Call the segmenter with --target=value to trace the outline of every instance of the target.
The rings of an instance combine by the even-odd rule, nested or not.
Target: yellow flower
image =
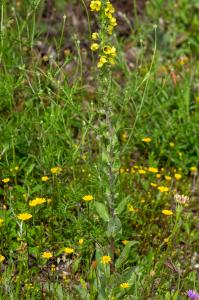
[[[42,175],[41,180],[45,182],[49,180],[49,177],[47,176],[43,176]]]
[[[59,167],[54,167],[52,168],[51,169],[51,173],[54,174],[58,174],[63,170]]]
[[[175,144],[172,142],[170,142],[169,145],[171,148],[175,147]]]
[[[176,180],[180,180],[182,177],[182,175],[177,173],[175,173],[174,176]]]
[[[122,244],[126,245],[128,242],[128,240],[124,240],[123,239]]]
[[[84,241],[82,238],[80,239],[79,239],[78,243],[80,244],[78,245],[83,245]]]
[[[17,217],[19,220],[23,220],[24,221],[29,219],[32,218],[32,215],[28,213],[20,213],[22,214],[18,214]]]
[[[93,32],[92,34],[92,38],[93,40],[97,40],[99,38],[99,34],[97,32]]]
[[[154,167],[149,167],[148,170],[149,172],[154,173],[158,173],[158,169]]]
[[[0,254],[0,262],[2,262],[6,259],[5,258],[4,256]]]
[[[112,35],[114,27],[111,25],[110,25],[107,27],[107,31],[109,35]]]
[[[165,176],[165,180],[167,181],[171,181],[172,178],[170,177],[172,176],[166,175]]]
[[[104,54],[113,56],[114,58],[116,55],[116,48],[114,47],[112,47],[108,45],[107,45],[103,47],[103,50]]]
[[[156,174],[156,178],[159,178],[157,179],[161,178],[161,174]]]
[[[86,195],[81,198],[85,201],[87,201],[85,202],[92,201],[93,200],[93,196],[91,195]]]
[[[111,65],[115,65],[116,63],[115,58],[114,60],[111,56],[110,58],[109,56],[108,61]]]
[[[4,221],[1,217],[0,220],[0,227]]]
[[[107,264],[111,262],[111,257],[109,256],[102,256],[101,262],[104,264]]]
[[[164,238],[163,242],[166,243],[170,242],[169,241],[169,236],[168,238]]]
[[[142,141],[147,143],[151,142],[151,138],[147,137],[146,137],[142,139]]]
[[[101,1],[96,1],[98,0],[94,1],[96,0],[92,0],[90,4],[90,7],[91,11],[96,11],[96,12],[100,11],[101,7]]]
[[[5,178],[1,180],[3,181],[2,182],[6,184],[7,183],[11,180],[9,178]]]
[[[196,166],[194,166],[190,167],[191,174],[192,173],[197,173],[198,170]]]
[[[162,211],[163,214],[168,216],[173,215],[173,211],[169,210],[165,210],[167,209],[163,210]]]
[[[129,283],[125,282],[120,284],[120,288],[125,289],[129,288],[130,284],[129,286]]]
[[[130,212],[138,212],[138,209],[133,207],[131,204],[127,204],[127,210]]]
[[[157,184],[155,183],[150,183],[151,186],[155,188],[157,187]]]
[[[106,56],[101,56],[97,65],[98,68],[104,67],[103,66],[106,62],[107,64],[107,60]]]
[[[99,48],[99,44],[95,43],[92,43],[90,49],[93,51],[97,51]]]
[[[139,172],[137,173],[141,174],[145,174],[147,172],[145,170],[141,169],[137,171]]]
[[[199,96],[198,94],[195,98],[196,103],[199,103]]]
[[[115,17],[113,17],[109,19],[110,23],[110,25],[114,27],[117,26],[117,21]]]
[[[70,254],[74,253],[74,249],[72,248],[66,247],[65,246],[64,251],[66,254]]]
[[[128,134],[125,132],[123,132],[120,137],[121,137],[121,139],[124,143],[128,138]]]
[[[157,188],[161,193],[166,192],[170,191],[169,190],[169,188],[164,186],[158,186],[158,188]]]
[[[50,252],[43,252],[42,257],[46,259],[49,259],[53,257],[52,253]]]
[[[38,205],[40,205],[46,202],[46,199],[44,198],[37,198],[33,199],[33,200],[29,202],[29,206],[34,207]]]

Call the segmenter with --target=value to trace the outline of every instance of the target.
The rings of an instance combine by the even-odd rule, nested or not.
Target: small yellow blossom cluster
[[[44,198],[36,198],[34,199],[29,202],[29,206],[34,207],[38,205],[40,205],[46,202],[47,200]]]
[[[20,213],[22,214],[18,214],[17,217],[18,219],[24,221],[29,219],[32,218],[32,215],[28,213]]]
[[[92,201],[93,200],[93,196],[91,195],[86,195],[82,197],[83,200],[87,202]]]
[[[100,50],[99,59],[97,66],[98,68],[102,68],[105,64],[112,65],[116,64],[115,63],[116,52],[116,48],[113,46],[106,44],[103,40],[100,45],[99,41],[100,39],[100,35],[97,31],[92,33],[92,38],[93,42],[90,47],[93,52]],[[99,12],[100,11],[104,20],[107,30],[108,35],[112,35],[113,30],[117,23],[116,19],[113,15],[115,11],[115,10],[112,4],[108,1],[104,4],[100,1],[95,1],[91,0],[90,7],[91,11],[95,12]]]
[[[47,251],[48,252],[43,252],[42,257],[45,259],[49,259],[53,257],[53,254],[51,252]]]
[[[2,182],[6,184],[7,183],[11,180],[9,178],[5,178],[1,180],[3,181]]]
[[[51,173],[53,174],[57,174],[61,173],[62,169],[59,167],[55,167],[51,168]]]

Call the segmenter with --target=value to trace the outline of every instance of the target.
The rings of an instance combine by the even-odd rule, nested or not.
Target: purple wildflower
[[[199,300],[199,295],[196,291],[190,290],[187,292],[187,295],[190,299],[195,300]]]

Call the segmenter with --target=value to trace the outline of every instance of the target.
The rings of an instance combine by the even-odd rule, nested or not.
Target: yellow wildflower
[[[141,174],[145,174],[147,172],[145,170],[141,169],[137,171],[139,172],[137,173]]]
[[[96,11],[96,12],[100,11],[101,7],[101,1],[96,1],[98,0],[94,1],[96,0],[92,0],[90,4],[90,7],[91,11]]]
[[[168,216],[173,215],[173,211],[169,210],[165,210],[167,209],[163,210],[162,211],[163,214]]]
[[[142,141],[147,143],[151,142],[151,138],[147,137],[146,137],[142,139]]]
[[[171,148],[175,147],[175,144],[172,142],[170,142],[169,145]]]
[[[112,35],[114,27],[112,25],[108,25],[107,30],[108,34],[111,35]]]
[[[128,139],[128,135],[127,132],[123,132],[120,137],[121,137],[122,142],[123,141],[126,141]]]
[[[74,249],[72,248],[66,247],[65,246],[64,251],[66,254],[70,254],[74,253]]]
[[[0,220],[0,227],[4,221],[1,217]]]
[[[29,219],[32,218],[32,215],[28,213],[20,213],[22,214],[18,214],[17,217],[19,220],[23,220],[24,221]]]
[[[176,180],[180,180],[182,177],[182,175],[177,173],[175,173],[174,176]]]
[[[103,50],[104,54],[114,56],[116,56],[116,49],[113,45],[113,47],[107,45],[103,47]]]
[[[29,201],[29,206],[34,207],[38,205],[40,205],[46,202],[46,199],[44,198],[36,198],[31,201]]]
[[[52,168],[51,169],[51,173],[54,174],[58,174],[63,170],[59,167],[54,167]]]
[[[164,238],[163,242],[166,243],[170,242],[169,241],[169,236],[168,238]]]
[[[0,262],[2,262],[6,259],[5,258],[4,256],[0,254]]]
[[[167,181],[171,181],[172,177],[168,175],[165,175],[165,180]]]
[[[84,241],[82,237],[81,239],[79,239],[78,243],[80,244],[78,245],[83,245]]]
[[[127,210],[130,212],[138,212],[138,209],[133,207],[131,204],[127,204]]]
[[[156,178],[159,178],[157,179],[161,178],[161,174],[156,174]]]
[[[111,257],[109,256],[102,256],[101,262],[104,264],[107,264],[111,262]]]
[[[103,66],[106,62],[107,64],[107,60],[106,56],[101,56],[97,65],[98,68],[104,67]]]
[[[93,51],[97,51],[99,48],[99,44],[95,43],[92,43],[90,49]]]
[[[43,252],[42,257],[46,259],[49,259],[53,257],[52,253],[50,252]]]
[[[6,184],[7,183],[10,181],[10,178],[5,178],[1,180],[3,181],[2,182]]]
[[[117,26],[117,21],[115,17],[113,17],[109,19],[110,23],[110,25],[114,27]]]
[[[164,186],[158,186],[158,188],[157,188],[161,193],[166,192],[170,191],[169,190],[169,188]]]
[[[122,244],[126,245],[128,242],[128,240],[124,240],[123,239]]]
[[[120,284],[120,288],[125,289],[129,288],[129,286],[130,286],[128,282],[125,282]]]
[[[149,172],[154,173],[158,173],[158,169],[154,167],[149,167],[148,170]]]
[[[93,40],[97,40],[99,38],[99,34],[97,32],[93,32],[92,34],[92,38]]]
[[[198,170],[196,166],[194,166],[190,167],[191,174],[192,173],[197,173]]]
[[[155,183],[150,183],[151,186],[155,188],[157,187],[157,184]]]
[[[115,58],[114,60],[111,56],[110,58],[109,56],[108,61],[111,65],[115,65],[116,63]]]
[[[85,201],[87,201],[85,202],[92,201],[93,200],[93,196],[91,195],[86,195],[81,198]]]
[[[45,182],[49,180],[49,177],[47,176],[42,176],[41,179],[44,183]]]

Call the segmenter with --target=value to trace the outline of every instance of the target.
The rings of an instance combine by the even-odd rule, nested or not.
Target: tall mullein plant
[[[103,0],[105,1],[91,1],[90,6],[92,12],[96,14],[99,28],[99,32],[93,32],[92,37],[91,50],[96,53],[98,62],[97,62],[96,66],[99,70],[98,84],[99,114],[97,130],[97,135],[99,142],[100,159],[98,169],[102,188],[103,202],[95,201],[95,206],[98,214],[107,224],[107,235],[109,239],[110,248],[109,251],[112,258],[111,265],[111,271],[114,272],[114,242],[117,234],[121,232],[121,223],[116,213],[116,204],[119,161],[119,149],[117,133],[119,127],[114,115],[114,101],[112,76],[112,67],[116,62],[116,49],[112,43],[113,39],[112,35],[117,22],[115,16],[114,17],[115,10],[110,1]]]

